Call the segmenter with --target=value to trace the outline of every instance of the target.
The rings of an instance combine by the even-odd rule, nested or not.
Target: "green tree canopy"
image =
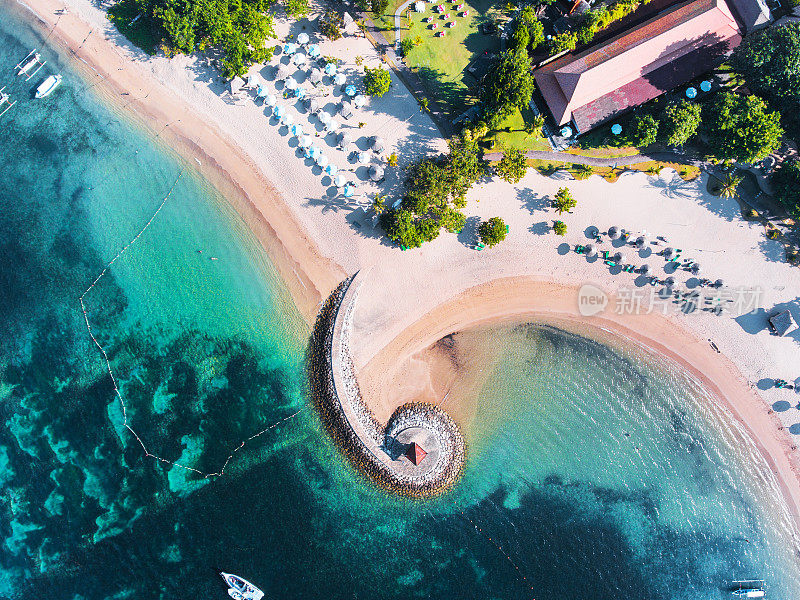
[[[524,109],[529,105],[534,89],[534,80],[531,70],[531,63],[528,53],[524,48],[517,50],[507,50],[502,53],[499,59],[484,79],[481,91],[482,98],[486,104],[489,111],[495,113],[499,119],[505,118],[516,108]]]
[[[630,124],[627,139],[630,144],[637,147],[646,147],[655,143],[658,133],[659,123],[652,115],[647,114],[640,115],[633,119],[632,123]]]
[[[735,49],[730,59],[730,64],[734,71],[744,79],[751,91],[764,97],[786,117],[796,123],[800,118],[797,114],[800,101],[800,23],[791,22],[781,26],[774,26],[764,29],[746,37],[741,45]]]
[[[483,222],[479,226],[478,231],[481,241],[491,247],[495,246],[506,238],[507,232],[507,227],[503,220],[499,217],[493,217]]]
[[[734,160],[751,163],[761,160],[775,150],[779,145],[784,132],[780,124],[780,114],[776,112],[767,112],[766,102],[755,96],[747,96],[726,92],[718,94],[712,103],[708,105],[704,120],[705,130],[709,145],[714,155],[723,160]]]
[[[498,176],[509,183],[515,184],[525,176],[527,169],[527,159],[525,155],[521,150],[511,147],[504,148],[504,153],[502,158],[495,167]]]
[[[306,16],[309,11],[309,0],[284,0],[284,7],[287,15],[295,19],[300,19]]]
[[[562,221],[558,220],[553,222],[553,230],[556,235],[562,236],[566,235],[567,231],[567,225]]]
[[[783,163],[772,175],[771,180],[773,187],[775,198],[796,218],[800,218],[800,160],[796,159],[792,159]]]
[[[372,96],[380,97],[388,91],[391,85],[391,76],[388,70],[379,67],[373,68],[365,67],[364,85],[366,93]]]
[[[577,202],[567,187],[562,187],[557,192],[552,203],[553,206],[559,214],[571,211],[577,204]]]
[[[660,136],[664,143],[670,146],[682,146],[696,133],[701,121],[701,105],[687,100],[680,100],[666,105],[659,129]]]
[[[323,35],[332,40],[336,40],[342,37],[342,29],[344,26],[344,22],[343,15],[339,12],[335,10],[328,10],[320,19],[320,30]]]

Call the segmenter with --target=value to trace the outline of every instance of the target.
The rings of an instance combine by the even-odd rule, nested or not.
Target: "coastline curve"
[[[326,428],[336,444],[359,471],[388,491],[409,497],[428,498],[449,490],[459,478],[464,467],[465,443],[460,428],[445,411],[431,404],[417,402],[404,404],[397,408],[385,425],[381,424],[363,399],[356,375],[350,345],[353,316],[361,281],[358,272],[339,285],[323,305],[314,328],[309,355],[309,383],[315,405]],[[415,442],[427,447],[426,454],[416,463],[406,455],[406,450]]]

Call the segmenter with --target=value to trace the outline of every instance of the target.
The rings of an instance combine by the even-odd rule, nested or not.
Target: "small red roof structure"
[[[415,442],[408,447],[405,453],[405,455],[414,465],[418,466],[426,456],[427,452]]]

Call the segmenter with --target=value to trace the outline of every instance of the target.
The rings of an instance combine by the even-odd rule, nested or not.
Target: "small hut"
[[[785,310],[776,314],[769,318],[769,323],[770,327],[775,334],[779,336],[784,336],[796,330],[798,327],[793,318],[789,310]]]
[[[410,444],[405,453],[405,455],[415,466],[419,466],[422,461],[427,456],[427,452],[415,442]]]

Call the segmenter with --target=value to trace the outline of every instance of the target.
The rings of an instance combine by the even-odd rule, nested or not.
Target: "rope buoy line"
[[[119,402],[122,409],[123,419],[123,425],[137,441],[146,457],[150,457],[160,462],[195,473],[206,479],[224,475],[225,470],[235,454],[243,448],[249,442],[257,438],[281,424],[293,418],[306,408],[301,408],[292,414],[270,425],[244,440],[228,455],[219,471],[208,473],[192,467],[162,457],[148,450],[142,439],[129,423],[127,413],[127,406],[117,383],[107,351],[99,342],[93,332],[84,300],[86,296],[100,281],[111,267],[144,233],[156,218],[177,186],[186,169],[184,166],[161,203],[142,228],[105,266],[89,287],[84,291],[79,300],[87,330],[91,339],[102,355],[105,362],[107,371],[111,379],[115,395]]]
[[[534,588],[530,581],[526,578],[517,564],[511,557],[492,537],[487,534],[479,527],[466,515],[464,511],[461,511],[461,515],[473,526],[477,533],[488,539],[491,544],[498,550],[514,568],[517,572],[519,576],[533,592]]]

